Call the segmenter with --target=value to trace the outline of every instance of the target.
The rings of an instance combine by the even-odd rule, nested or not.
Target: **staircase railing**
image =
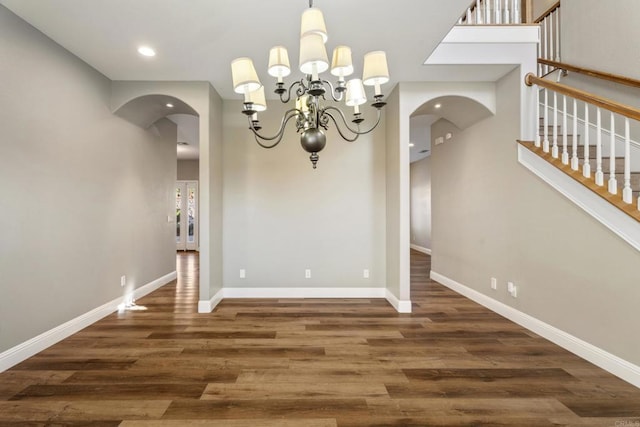
[[[538,63],[546,65],[552,68],[553,71],[558,70],[562,70],[565,74],[568,72],[573,72],[600,79],[610,81],[615,83],[633,87],[640,88],[640,80],[635,79],[611,73],[602,72],[597,70],[590,69],[560,62],[548,60],[542,58],[538,58]]]
[[[561,53],[560,34],[561,26],[560,3],[559,1],[553,5],[538,18],[533,22],[540,25],[541,33],[541,38],[539,48],[538,57],[550,61],[561,61]],[[550,65],[543,63],[539,63],[538,67],[538,75],[541,76],[548,74],[553,69]]]
[[[535,146],[556,159],[560,158],[563,165],[569,165],[573,171],[581,171],[582,177],[594,181],[595,186],[605,188],[605,167],[607,166],[608,179],[606,189],[609,195],[617,195],[619,191],[619,177],[621,178],[622,200],[625,205],[633,205],[635,213],[634,217],[638,218],[637,212],[640,208],[640,181],[632,182],[632,164],[640,164],[640,156],[638,152],[632,160],[632,147],[640,149],[640,144],[631,140],[631,123],[636,130],[640,121],[640,110],[600,96],[559,83],[541,78],[529,73],[524,80],[528,86],[537,85],[536,96],[538,105],[536,121],[536,127],[542,121],[542,135],[538,135],[535,141]],[[619,167],[616,160],[617,149],[624,152],[623,173],[618,172]],[[623,123],[624,134],[619,136],[616,132],[616,122]],[[608,165],[603,165],[603,153],[607,148],[609,154]],[[593,131],[590,117],[595,112],[595,132]],[[583,132],[580,145],[578,141],[579,127]],[[572,123],[571,134],[567,126],[570,119]],[[595,140],[595,147],[590,142],[592,136]],[[634,174],[634,178],[640,178],[640,174]],[[595,160],[591,157],[595,149]],[[632,79],[624,79],[629,83]],[[559,98],[562,105],[558,106]],[[542,96],[543,102],[539,103]]]
[[[462,16],[458,19],[458,25],[500,25],[504,24],[509,25],[518,24],[522,24],[522,13],[521,0],[474,0],[474,2],[470,5]]]

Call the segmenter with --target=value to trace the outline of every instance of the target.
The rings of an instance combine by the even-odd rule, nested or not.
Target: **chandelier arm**
[[[333,106],[325,107],[322,113],[328,115],[334,122],[339,131],[338,124],[335,119],[331,114],[326,111],[329,110],[334,110],[338,113],[341,118],[344,125],[350,132],[357,135],[361,135],[366,134],[372,132],[376,128],[379,123],[381,119],[381,110],[377,108],[377,119],[371,128],[365,131],[361,131],[352,129],[348,124],[343,112],[339,109]]]
[[[343,133],[337,121],[334,116],[330,113],[326,111],[323,115],[328,117],[334,122],[336,129],[342,138],[348,142],[355,142],[358,138],[360,136],[359,134],[354,132],[356,136],[352,137],[349,137]],[[347,126],[345,127],[351,131],[351,129]],[[343,124],[344,122],[346,126],[346,124],[343,119]]]
[[[279,94],[281,102],[286,104],[287,103],[291,100],[291,93],[294,87],[297,85],[299,86],[297,90],[296,91],[297,96],[301,96],[305,93],[306,89],[302,79],[299,81],[293,82],[289,87],[287,93],[287,98],[285,99],[283,98],[283,94],[284,92]]]
[[[262,135],[255,129],[253,121],[249,117],[249,128],[253,133],[257,143],[264,148],[273,148],[281,141],[284,134],[284,131],[289,120],[297,116],[300,112],[300,110],[295,109],[291,109],[286,111],[281,121],[280,128],[274,136],[270,137]],[[270,145],[266,145],[260,142],[259,139],[265,141],[272,141],[276,140],[274,144]]]
[[[320,80],[325,84],[326,84],[330,87],[331,91],[331,96],[334,101],[338,102],[342,101],[342,100],[344,96],[344,91],[337,91],[336,89],[330,81],[326,80]],[[337,96],[335,95],[336,91],[339,95]]]

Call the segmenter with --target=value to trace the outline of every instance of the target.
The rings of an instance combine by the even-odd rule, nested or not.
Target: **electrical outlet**
[[[126,277],[124,274],[122,277],[121,275],[120,282],[120,286],[123,287],[126,285]]]
[[[240,269],[239,272],[239,277],[242,279],[246,278],[246,273],[245,269]]]
[[[369,271],[368,269],[364,269],[363,272],[363,278],[368,279],[370,275],[369,276]]]
[[[510,295],[514,298],[518,297],[517,296],[517,289],[516,285],[512,282],[508,282],[507,285],[507,290]]]
[[[496,290],[497,288],[497,279],[492,277],[491,280],[491,289]]]
[[[310,277],[311,279],[311,271],[310,269],[306,269],[305,272],[305,278],[309,279]]]

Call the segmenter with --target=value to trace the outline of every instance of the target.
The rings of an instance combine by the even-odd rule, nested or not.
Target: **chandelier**
[[[309,8],[303,12],[301,20],[299,70],[307,77],[294,82],[286,89],[283,78],[291,74],[291,69],[287,49],[282,46],[274,46],[269,53],[268,74],[277,78],[275,92],[283,103],[287,105],[295,95],[295,106],[284,113],[278,131],[272,136],[266,136],[260,133],[261,127],[257,114],[267,109],[264,90],[251,59],[246,57],[237,58],[231,62],[234,92],[244,95],[243,112],[248,117],[249,127],[259,145],[264,148],[273,148],[282,140],[287,123],[294,118],[297,132],[301,134],[300,139],[303,149],[310,153],[310,159],[315,170],[319,157],[318,153],[326,146],[326,137],[324,132],[332,121],[344,141],[353,142],[361,135],[371,132],[380,122],[381,110],[385,105],[380,86],[390,80],[385,51],[374,51],[364,54],[363,79],[356,78],[345,81],[354,71],[351,50],[348,46],[336,46],[333,52],[330,68],[325,44],[328,37],[322,12],[313,6],[313,0],[309,0]],[[365,121],[358,107],[368,102],[363,85],[374,86],[374,102],[370,105],[377,110],[377,119],[370,128],[361,131],[360,124]],[[325,105],[328,93],[334,102],[345,101],[346,107],[354,107],[351,126],[344,113],[334,105]],[[320,74],[328,70],[338,79],[336,85],[322,78]]]

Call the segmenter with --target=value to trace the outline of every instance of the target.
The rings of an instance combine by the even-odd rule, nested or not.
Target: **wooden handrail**
[[[640,80],[635,79],[615,74],[603,72],[599,71],[563,63],[545,59],[543,58],[538,58],[538,63],[551,66],[555,68],[574,72],[601,79],[610,81],[616,83],[633,87],[640,88]]]
[[[540,78],[536,76],[532,73],[528,73],[525,78],[525,82],[528,86],[537,85],[571,97],[597,106],[632,119],[640,121],[640,110],[636,108],[584,91],[565,85]]]
[[[556,9],[560,8],[560,1],[559,1],[554,4],[539,17],[534,21],[534,23],[538,23],[542,22],[545,18],[553,13]]]

